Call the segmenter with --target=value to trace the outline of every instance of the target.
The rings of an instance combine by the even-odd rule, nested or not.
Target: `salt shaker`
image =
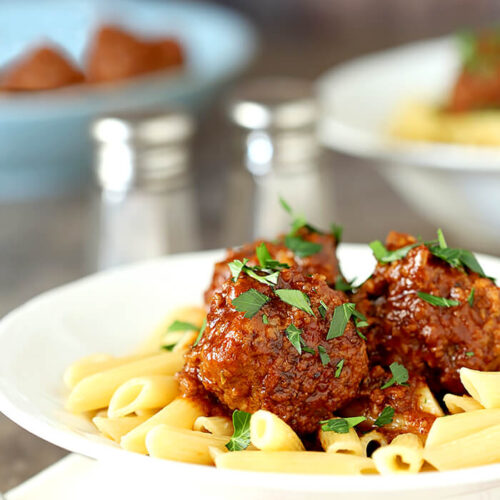
[[[280,208],[279,198],[283,197],[293,208],[295,212],[304,215],[311,224],[326,228],[335,219],[332,183],[332,172],[325,169],[322,160],[322,152],[316,133],[318,111],[312,86],[308,81],[293,78],[275,77],[251,81],[237,88],[229,101],[228,112],[229,118],[235,126],[236,160],[230,174],[228,197],[230,205],[225,237],[227,244],[236,244],[256,238],[274,238],[278,233],[288,231],[290,216]]]
[[[195,250],[199,248],[199,236],[198,216],[190,166],[190,141],[194,128],[193,119],[184,112],[167,110],[163,111],[156,110],[149,112],[120,113],[95,120],[91,127],[91,133],[95,143],[94,175],[97,189],[93,197],[93,210],[91,264],[94,269],[102,269],[142,259],[157,257],[169,253]]]

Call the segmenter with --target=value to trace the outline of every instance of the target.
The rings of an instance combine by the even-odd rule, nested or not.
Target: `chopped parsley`
[[[394,361],[389,367],[392,374],[392,376],[386,383],[381,386],[381,389],[385,389],[395,384],[406,386],[409,378],[408,370],[402,365]]]
[[[340,225],[333,223],[331,225],[331,232],[335,238],[337,246],[341,241],[343,232],[343,227]]]
[[[207,323],[207,319],[205,318],[203,321],[202,325],[198,334],[198,335],[193,344],[193,346],[196,346],[198,344],[202,337],[205,331]]]
[[[475,290],[473,286],[470,291],[470,293],[467,300],[470,307],[473,307],[474,303],[475,294]]]
[[[335,285],[335,289],[341,291],[349,292],[353,290],[353,285],[352,285],[355,280],[355,279],[348,281],[345,280],[344,277],[339,274],[336,278]]]
[[[475,356],[475,353],[471,351],[465,353],[467,357],[470,357]]]
[[[176,346],[177,342],[170,344],[162,345],[161,348],[162,349],[169,351],[172,351],[175,346]]]
[[[303,332],[300,328],[297,328],[293,323],[287,327],[285,331],[290,342],[295,348],[299,354],[302,354],[302,351],[312,354],[315,354],[315,351],[306,344],[304,340],[301,336]]]
[[[445,307],[452,307],[460,305],[459,301],[442,297],[437,296],[418,291],[417,293],[418,297],[434,306]]]
[[[239,296],[232,300],[232,305],[236,310],[241,312],[245,312],[244,318],[252,318],[260,309],[263,305],[267,303],[271,298],[266,295],[261,293],[253,288],[252,288],[247,291],[240,294]]]
[[[233,277],[233,281],[236,282],[247,263],[248,259],[244,258],[243,261],[237,260],[231,261],[233,262],[228,263],[228,265],[231,271]]]
[[[289,289],[278,289],[274,291],[282,301],[303,311],[313,316],[315,315],[311,307],[309,297],[303,292],[299,290]]]
[[[382,411],[373,424],[378,427],[381,427],[388,424],[392,422],[395,412],[394,408],[390,406],[386,406]]]
[[[383,263],[388,263],[396,261],[406,257],[406,256],[410,250],[421,244],[422,243],[417,243],[413,244],[391,251],[388,250],[380,240],[374,240],[369,245],[377,261]]]
[[[284,210],[288,213],[288,214],[293,215],[293,212],[289,204],[281,197],[279,197],[279,201]]]
[[[318,253],[322,249],[322,245],[320,244],[307,241],[298,236],[288,235],[285,238],[285,243],[286,247],[290,249],[297,257],[302,258],[310,256]]]
[[[327,307],[323,300],[320,301],[320,306],[318,307],[318,311],[320,315],[323,319],[325,319],[328,308]]]
[[[343,434],[348,433],[350,429],[354,427],[360,423],[366,420],[366,417],[362,416],[357,417],[333,418],[328,420],[324,420],[320,422],[322,424],[321,429],[324,431],[331,431]]]
[[[246,449],[250,443],[250,426],[251,414],[244,411],[234,410],[232,417],[234,431],[229,441],[225,446],[230,451],[238,451]]]
[[[168,327],[167,332],[183,331],[187,331],[191,330],[198,331],[199,327],[191,323],[176,320]]]
[[[268,316],[265,314],[263,314],[262,319],[263,324],[267,324],[266,325],[269,323]]]
[[[318,351],[322,365],[325,366],[329,364],[330,362],[330,358],[326,350],[323,346],[319,345],[318,347]]]
[[[448,248],[448,246],[447,244],[442,230],[439,228],[437,231],[438,243],[441,249],[442,248]]]
[[[326,339],[328,340],[339,337],[343,335],[348,322],[353,315],[355,319],[354,319],[357,334],[366,341],[366,337],[358,329],[362,328],[368,325],[368,324],[364,315],[355,309],[355,303],[345,303],[335,308]]]
[[[344,364],[345,360],[343,359],[342,359],[336,364],[335,378],[339,378],[341,374]]]

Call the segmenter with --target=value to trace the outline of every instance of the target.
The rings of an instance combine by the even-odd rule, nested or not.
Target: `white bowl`
[[[412,44],[370,55],[337,66],[321,77],[317,88],[324,113],[320,128],[321,141],[329,148],[352,155],[376,161],[387,180],[421,213],[437,224],[454,233],[455,237],[464,242],[479,240],[484,248],[496,248],[500,242],[500,148],[398,140],[388,137],[387,126],[389,118],[401,103],[414,98],[435,102],[443,98],[450,87],[459,68],[459,56],[455,41],[450,37]]]
[[[63,372],[72,361],[94,352],[107,352],[120,355],[129,352],[163,320],[167,311],[180,305],[199,303],[212,271],[213,264],[222,254],[218,251],[169,257],[105,272],[62,287],[34,299],[10,314],[0,322],[0,410],[25,429],[63,448],[104,461],[109,476],[105,487],[114,489],[111,498],[169,498],[169,482],[174,481],[184,485],[186,496],[212,494],[221,499],[238,498],[331,498],[362,499],[415,498],[427,495],[431,498],[451,497],[489,491],[500,486],[500,464],[443,473],[427,473],[415,476],[309,476],[231,471],[155,459],[122,450],[112,442],[98,435],[92,424],[83,417],[68,413],[64,408],[66,393],[62,381]],[[361,280],[372,272],[374,261],[369,248],[361,245],[341,245],[339,256],[347,277],[358,276]],[[500,260],[489,257],[479,257],[486,274],[500,277]]]
[[[253,29],[245,19],[228,9],[205,3],[176,1],[162,2],[150,0],[116,0],[109,2],[98,0],[21,0],[5,0],[0,2],[0,65],[7,63],[30,47],[47,39],[61,45],[78,63],[83,63],[86,48],[96,28],[102,24],[116,23],[134,32],[150,35],[174,36],[179,39],[186,53],[186,67],[180,70],[169,70],[133,78],[110,86],[77,86],[37,93],[0,93],[0,199],[50,195],[77,185],[89,176],[92,159],[92,150],[88,129],[89,122],[94,116],[126,110],[138,110],[169,105],[185,107],[190,110],[196,109],[248,64],[256,48],[256,37]]]

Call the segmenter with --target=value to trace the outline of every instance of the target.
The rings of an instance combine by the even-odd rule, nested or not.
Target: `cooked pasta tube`
[[[351,428],[348,433],[337,433],[333,431],[325,431],[321,429],[319,432],[319,436],[322,447],[328,453],[340,453],[361,456],[366,456],[363,449],[360,439],[355,431]]]
[[[416,390],[416,395],[417,393],[419,407],[421,411],[434,415],[439,417],[444,415],[443,411],[433,394],[426,384],[419,386]]]
[[[423,446],[419,437],[414,434],[409,433],[402,434],[393,439],[389,445],[378,448],[372,455],[374,461],[377,469],[382,475],[391,474],[399,474],[418,473],[423,465]]]
[[[169,403],[177,396],[178,390],[178,382],[174,376],[153,375],[134,378],[127,381],[123,384],[114,392],[109,404],[108,412],[108,416],[112,418],[126,416],[139,410],[146,410],[165,406]]]
[[[424,450],[424,459],[441,471],[489,464],[500,462],[500,424],[481,429],[477,432],[464,435],[456,439],[434,446],[427,446]],[[479,413],[480,410],[476,412],[470,412],[456,415],[470,415],[474,413]]]
[[[149,418],[156,414],[160,409],[158,408],[153,408],[155,409],[141,410],[139,409],[135,411],[135,415],[140,416],[144,416],[148,418]],[[107,411],[106,414],[107,416]]]
[[[482,430],[489,427],[500,424],[500,409],[481,409],[437,418],[433,423],[428,435],[426,442],[426,448],[434,447],[448,442],[453,441]]]
[[[483,372],[466,368],[460,368],[460,378],[462,383],[469,394],[485,408],[500,408],[500,372]]]
[[[371,431],[361,436],[360,440],[364,456],[371,456],[374,451],[382,446],[387,446],[388,442],[386,438],[383,434],[378,431]]]
[[[80,381],[86,377],[102,371],[117,367],[142,358],[143,356],[138,355],[134,356],[118,357],[114,357],[106,354],[95,354],[80,359],[71,364],[66,370],[63,377],[63,381],[68,388],[72,388]]]
[[[73,389],[70,394],[66,404],[67,409],[74,412],[83,412],[106,407],[109,403],[113,394],[120,385],[132,378],[145,375],[172,375],[182,368],[184,360],[181,353],[164,352],[153,356],[143,358],[102,372],[96,373],[85,378],[79,382]]]
[[[476,410],[485,408],[481,404],[471,397],[467,396],[459,396],[452,394],[446,394],[443,399],[444,403],[451,414],[455,414],[465,412]]]
[[[369,474],[376,473],[376,469],[372,459],[350,455],[310,451],[253,451],[245,450],[218,454],[214,454],[215,463],[218,468],[267,472],[274,472],[308,474]]]
[[[150,417],[144,416],[130,416],[126,417],[113,418],[101,417],[94,417],[93,422],[99,431],[105,436],[119,443],[122,436],[126,434],[139,425],[146,421]]]
[[[145,442],[146,436],[153,427],[163,424],[180,428],[191,429],[196,419],[203,415],[203,409],[196,403],[191,400],[184,398],[177,398],[153,416],[124,436],[122,438],[120,443],[123,448],[130,451],[146,454],[147,450]]]
[[[209,450],[210,447],[223,448],[229,440],[228,436],[222,436],[186,429],[182,429],[162,424],[152,428],[146,435],[145,443],[148,453],[153,457],[198,464],[210,465],[214,463]]]
[[[193,426],[193,430],[197,431],[201,431],[208,432],[212,434],[220,435],[225,436],[232,436],[234,430],[232,422],[230,418],[221,416],[208,417],[206,416],[201,416],[196,419]]]
[[[259,410],[252,415],[250,422],[250,430],[251,442],[256,448],[266,451],[291,451],[295,450],[299,451],[305,449],[300,439],[290,426],[277,416],[270,412],[265,410]]]

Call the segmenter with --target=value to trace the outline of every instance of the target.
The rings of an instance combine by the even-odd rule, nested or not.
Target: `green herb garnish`
[[[438,241],[440,248],[448,248],[448,246],[447,244],[442,230],[439,228],[437,231]]]
[[[278,289],[274,291],[282,301],[303,311],[313,316],[315,315],[311,307],[309,297],[303,292],[298,290],[290,289]]]
[[[348,322],[353,315],[355,319],[354,319],[357,334],[366,340],[366,338],[358,329],[369,325],[368,324],[364,315],[355,309],[355,303],[345,303],[336,307],[332,318],[327,336],[327,340],[339,337],[343,335]]]
[[[207,320],[206,317],[203,321],[203,322],[197,337],[196,338],[193,344],[193,346],[196,346],[198,344],[202,337],[205,331],[207,323]]]
[[[297,257],[302,258],[307,257],[313,255],[317,253],[322,250],[322,245],[304,240],[303,238],[296,236],[287,235],[285,238],[285,244]]]
[[[229,441],[225,446],[230,451],[238,451],[246,449],[250,443],[250,426],[251,414],[244,411],[234,410],[232,417],[234,431]]]
[[[269,323],[268,316],[265,314],[263,314],[262,319],[263,324],[267,324],[266,325]]]
[[[467,357],[470,357],[475,356],[475,353],[471,351],[465,353]]]
[[[434,306],[445,307],[452,307],[460,305],[459,301],[442,297],[437,296],[418,291],[417,293],[418,297]]]
[[[169,351],[172,351],[175,346],[176,346],[177,342],[176,342],[172,344],[162,345],[161,348],[162,349]]]
[[[335,289],[340,291],[349,292],[353,290],[353,286],[352,285],[355,280],[347,281],[340,275],[339,274],[336,278],[335,285]]]
[[[300,328],[297,328],[293,323],[287,327],[285,331],[290,342],[295,348],[299,354],[302,354],[302,351],[312,354],[315,354],[315,351],[306,344],[304,340],[301,336],[303,332]]]
[[[321,429],[324,431],[331,431],[343,434],[348,433],[350,429],[354,427],[360,423],[366,420],[366,417],[362,416],[357,417],[335,418],[327,420],[324,420],[320,422],[322,424]]]
[[[410,250],[421,244],[422,243],[417,243],[405,246],[395,250],[390,251],[385,247],[381,241],[375,240],[369,244],[377,261],[383,263],[388,263],[396,261],[406,257],[406,256]]]
[[[320,306],[318,307],[318,311],[322,318],[325,319],[328,308],[327,307],[323,300],[320,301]]]
[[[320,357],[321,363],[325,366],[330,363],[330,358],[324,347],[320,345],[319,347],[318,345],[318,352]]]
[[[345,360],[343,359],[342,359],[336,364],[335,378],[339,378],[341,374],[344,364]]]
[[[388,424],[392,422],[395,413],[395,409],[390,406],[386,406],[382,411],[376,420],[375,419],[374,425],[378,427],[381,427]]]
[[[475,290],[473,286],[470,291],[470,293],[467,300],[470,307],[473,307],[474,303],[475,294]]]
[[[343,226],[333,223],[331,225],[331,231],[336,241],[337,246],[341,241],[342,239],[343,230]]]
[[[271,299],[267,295],[263,294],[252,288],[247,291],[240,294],[239,296],[232,300],[232,305],[236,310],[241,312],[245,312],[244,318],[252,318],[260,309],[263,305],[267,303]]]
[[[232,274],[233,280],[235,282],[237,281],[241,273],[246,265],[248,261],[246,258],[242,260],[244,261],[237,260],[231,261],[233,262],[228,263],[228,267],[229,267]]]
[[[392,374],[392,376],[385,384],[381,386],[381,389],[385,389],[395,384],[406,386],[409,378],[408,370],[402,365],[396,362],[392,362],[389,368]]]
[[[167,332],[183,331],[187,331],[191,330],[198,331],[199,327],[191,323],[176,320],[168,327]]]

